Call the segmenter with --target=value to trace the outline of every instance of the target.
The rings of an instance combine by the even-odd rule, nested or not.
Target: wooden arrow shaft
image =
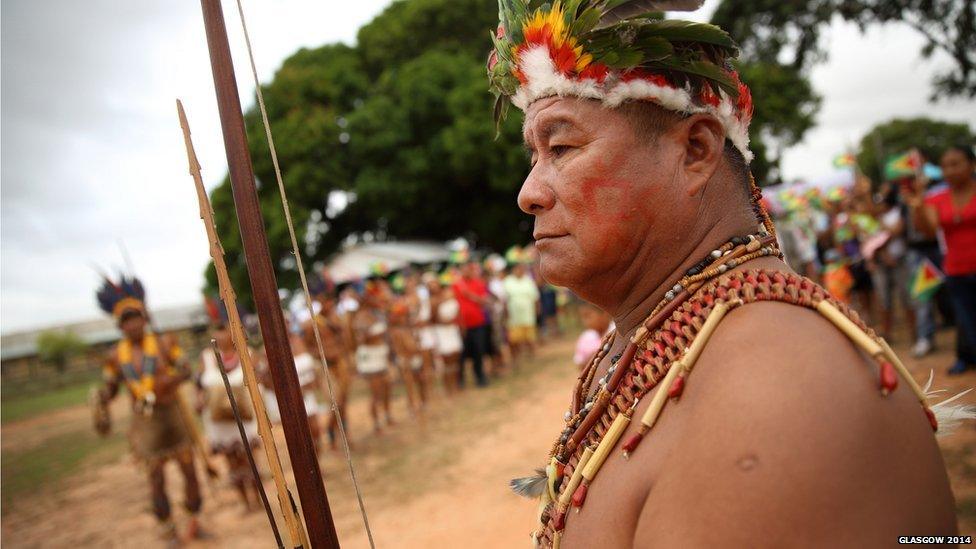
[[[201,169],[193,146],[189,124],[181,102],[177,100],[178,111],[186,148],[190,173],[195,183],[200,209],[200,216],[203,221],[208,239],[211,257],[215,267],[220,295],[228,314],[228,327],[243,370],[245,384],[252,402],[257,420],[258,430],[276,488],[279,506],[288,530],[292,547],[309,547],[304,528],[293,506],[272,427],[256,375],[242,322],[239,315],[236,297],[224,259],[223,249],[215,225],[212,207],[202,180]]]

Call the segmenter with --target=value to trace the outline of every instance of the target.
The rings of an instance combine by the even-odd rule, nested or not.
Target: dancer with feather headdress
[[[116,283],[106,277],[96,295],[100,308],[115,319],[123,337],[111,352],[104,369],[104,385],[96,396],[101,409],[118,394],[120,387],[125,386],[131,397],[133,410],[128,436],[133,456],[147,469],[150,482],[152,509],[159,523],[162,538],[174,543],[178,540],[165,483],[164,465],[171,460],[176,461],[184,479],[185,507],[190,516],[186,528],[186,537],[193,538],[199,534],[198,515],[202,506],[202,499],[195,469],[191,429],[180,403],[179,386],[192,375],[180,348],[176,342],[149,331],[144,288],[138,278],[122,276]],[[108,419],[106,414],[96,426],[103,435],[109,431]]]

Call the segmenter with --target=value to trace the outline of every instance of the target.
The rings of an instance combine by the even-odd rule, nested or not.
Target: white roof
[[[423,264],[446,261],[450,255],[447,245],[429,242],[407,241],[358,244],[346,249],[332,258],[325,267],[325,271],[337,284],[364,278],[371,274],[371,267],[377,263],[383,263],[388,271],[397,270],[414,263]]]

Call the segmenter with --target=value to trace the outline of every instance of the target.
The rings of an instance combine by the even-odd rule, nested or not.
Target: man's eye
[[[550,147],[551,154],[555,157],[559,157],[569,151],[572,147],[565,145],[555,145]]]

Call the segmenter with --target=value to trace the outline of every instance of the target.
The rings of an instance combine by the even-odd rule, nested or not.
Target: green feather
[[[601,15],[599,10],[595,8],[586,8],[573,24],[570,30],[570,36],[583,36],[594,28],[600,20]]]
[[[726,93],[732,97],[738,97],[738,88],[726,71],[713,63],[706,61],[695,61],[678,58],[669,58],[657,62],[658,64],[670,70],[707,79],[722,88]]]
[[[733,56],[736,49],[736,45],[729,35],[719,27],[710,24],[676,20],[661,20],[649,19],[640,26],[640,34],[647,33],[662,37],[671,41],[692,42],[714,45],[731,50]]]

